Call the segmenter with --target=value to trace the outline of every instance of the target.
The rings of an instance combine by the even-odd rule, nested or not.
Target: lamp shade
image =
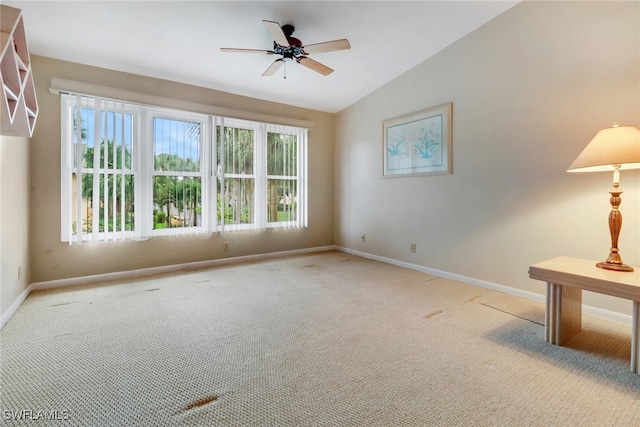
[[[640,168],[640,130],[633,126],[628,125],[622,126],[614,125],[613,127],[600,130],[571,165],[567,172],[586,172],[609,171],[614,169],[611,165],[620,165],[620,169],[633,169]]]

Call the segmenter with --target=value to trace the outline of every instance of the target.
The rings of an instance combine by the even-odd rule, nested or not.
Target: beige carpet
[[[235,265],[129,282],[118,282],[32,293],[1,331],[0,424],[5,425],[162,426],[640,426],[640,376],[629,372],[630,327],[584,316],[584,330],[565,347],[550,346],[543,338],[544,305],[534,302],[338,252],[315,254]]]

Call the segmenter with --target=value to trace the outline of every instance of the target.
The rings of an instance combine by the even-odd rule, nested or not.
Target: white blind
[[[306,187],[307,181],[307,164],[306,160],[307,140],[307,129],[276,125],[266,125],[266,142],[265,159],[267,171],[267,226],[274,227],[307,227],[307,213],[306,209],[307,201]]]
[[[62,142],[62,240],[70,242],[117,240],[129,238],[140,239],[159,236],[177,236],[211,232],[307,226],[307,130],[303,128],[204,115],[196,113],[140,106],[104,98],[95,98],[66,93],[62,98],[63,123]]]
[[[255,229],[259,224],[259,213],[257,217],[256,205],[257,193],[260,188],[257,178],[260,174],[258,148],[256,141],[259,137],[259,128],[256,123],[235,119],[217,118],[216,131],[218,144],[217,163],[218,193],[217,191],[219,224],[221,231],[229,231]]]
[[[79,95],[73,95],[66,99],[66,108],[70,109],[72,122],[62,144],[67,144],[63,153],[68,153],[65,160],[68,173],[62,184],[67,186],[68,204],[63,206],[63,217],[68,222],[63,228],[70,243],[86,240],[96,241],[132,237],[135,229],[133,216],[134,196],[134,175],[132,167],[132,150],[133,146],[132,123],[132,113],[126,111],[123,103],[111,100],[86,98]]]
[[[250,122],[233,119],[217,118],[216,129],[218,152],[217,158],[218,204],[219,227],[221,231],[227,232],[260,228],[307,227],[307,129],[294,127]]]

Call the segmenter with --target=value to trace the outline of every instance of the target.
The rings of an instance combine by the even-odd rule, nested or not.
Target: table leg
[[[555,345],[563,345],[581,330],[582,294],[582,290],[578,288],[564,286],[552,283],[547,283],[547,288],[545,318],[545,340]]]
[[[557,329],[556,325],[557,323],[555,305],[556,305],[555,294],[555,285],[551,283],[547,283],[546,299],[545,312],[545,340],[550,343],[555,344],[556,342],[556,333]]]
[[[640,374],[640,301],[633,301],[632,322],[632,329],[631,352],[631,363],[630,368],[631,372],[638,373]]]

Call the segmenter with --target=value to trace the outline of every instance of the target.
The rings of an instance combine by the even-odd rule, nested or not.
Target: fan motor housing
[[[303,46],[302,42],[298,39],[294,37],[287,37],[287,39],[289,43],[292,47],[297,47],[302,48]]]

